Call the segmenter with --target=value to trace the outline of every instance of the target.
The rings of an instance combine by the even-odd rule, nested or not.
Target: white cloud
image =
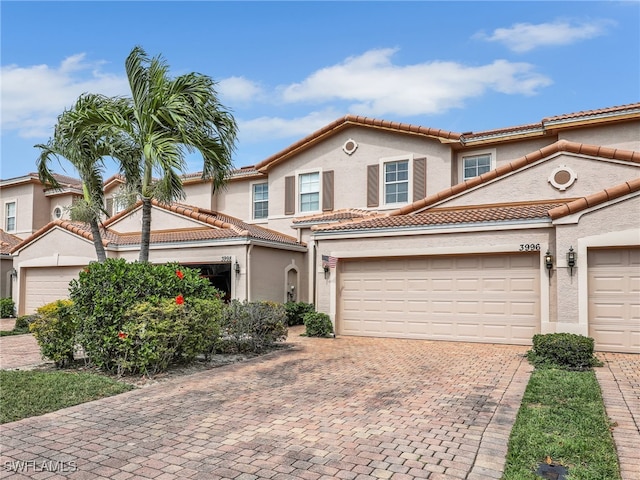
[[[225,103],[232,104],[236,102],[241,102],[245,103],[255,99],[261,97],[263,92],[261,88],[258,84],[243,77],[237,77],[233,76],[222,80],[218,82],[217,89],[221,96],[225,97]]]
[[[473,37],[492,42],[498,42],[503,44],[512,51],[520,53],[527,52],[539,47],[567,45],[586,40],[605,34],[607,29],[616,23],[608,20],[573,23],[567,21],[558,21],[533,25],[528,23],[519,23],[507,28],[497,28],[490,36],[481,31]]]
[[[316,71],[303,81],[280,88],[284,102],[326,102],[338,100],[351,102],[349,110],[359,114],[378,116],[391,114],[400,115],[440,114],[452,108],[462,106],[465,100],[483,95],[490,90],[511,95],[534,95],[542,88],[552,84],[551,79],[536,72],[531,64],[509,62],[505,60],[497,60],[490,64],[478,66],[471,66],[455,62],[435,61],[405,66],[395,65],[390,61],[396,49],[380,49],[366,52],[362,55],[347,58],[344,62]]]
[[[238,120],[239,131],[242,142],[253,143],[276,139],[284,139],[294,137],[302,138],[310,134],[342,116],[335,109],[327,109],[322,111],[312,112],[304,116],[288,119],[277,117],[272,117],[264,116],[248,120]]]
[[[104,62],[87,62],[84,54],[77,54],[64,59],[59,66],[37,65],[24,67],[16,65],[6,65],[1,68],[2,127],[3,131],[15,130],[23,138],[49,137],[58,116],[65,108],[69,108],[82,93],[99,93],[111,96],[128,94],[129,89],[126,77],[103,72],[101,68]]]

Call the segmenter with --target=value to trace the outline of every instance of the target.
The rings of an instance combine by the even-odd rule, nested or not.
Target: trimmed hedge
[[[567,333],[553,333],[551,334],[538,334],[533,336],[533,349],[527,352],[527,356],[530,362],[537,367],[553,367],[571,370],[588,370],[595,366],[601,365],[600,361],[594,355],[594,339],[580,335]]]
[[[328,315],[320,312],[311,312],[304,315],[303,319],[305,327],[305,335],[312,337],[327,337],[333,334],[333,325]]]

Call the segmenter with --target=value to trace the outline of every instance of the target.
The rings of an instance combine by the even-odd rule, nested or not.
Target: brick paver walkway
[[[614,424],[613,435],[617,450],[623,480],[640,480],[640,355],[608,353],[598,353],[597,356],[605,363],[604,367],[595,368],[598,381],[601,387],[607,414]]]
[[[521,355],[527,347],[348,337],[334,339],[311,339],[297,336],[301,330],[291,329],[290,340],[296,347],[250,361],[196,374],[41,416],[0,426],[0,478],[154,479],[189,478],[218,479],[365,479],[378,478],[483,479],[500,478],[504,464],[508,439],[531,369]],[[640,479],[636,448],[640,441],[640,355],[599,354],[606,365],[596,370],[603,392],[608,415],[617,423],[614,433],[624,480]],[[38,361],[37,346],[30,335],[0,338],[0,365],[10,369]],[[55,469],[55,473],[35,470]]]
[[[193,478],[212,479],[355,479],[390,478],[473,479],[500,478],[509,433],[531,370],[522,356],[527,347],[367,338],[309,339],[293,333],[289,337],[296,347],[243,363],[228,366],[1,426],[0,478],[145,479]],[[55,476],[35,469],[60,462]],[[21,461],[30,462],[23,476],[12,471]]]

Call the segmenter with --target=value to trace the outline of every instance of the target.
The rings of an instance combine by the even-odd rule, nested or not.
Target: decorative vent
[[[358,148],[358,144],[353,139],[349,138],[343,145],[343,151],[349,155],[353,154],[356,150]]]
[[[564,191],[573,185],[573,184],[577,179],[577,175],[569,166],[563,165],[555,168],[551,173],[548,179],[549,183],[555,188],[561,191]]]

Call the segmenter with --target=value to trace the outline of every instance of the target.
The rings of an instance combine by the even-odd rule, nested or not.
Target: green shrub
[[[307,336],[316,337],[325,337],[333,334],[333,326],[329,316],[327,314],[319,312],[311,312],[304,315],[303,320],[306,328],[305,333]]]
[[[115,336],[114,341],[115,356],[112,360],[118,374],[141,373],[152,375],[165,370],[172,364],[190,362],[202,353],[210,351],[217,342],[219,334],[219,321],[223,302],[219,299],[205,300],[197,299],[192,302],[197,306],[176,303],[173,299],[164,299],[154,303],[150,302],[142,302],[135,305],[125,313],[122,328]]]
[[[34,322],[38,318],[38,314],[33,314],[29,315],[24,315],[16,318],[15,324],[14,326],[14,330],[23,330],[28,331],[30,324]]]
[[[287,322],[289,326],[299,325],[303,325],[303,318],[306,313],[314,312],[315,308],[313,304],[302,302],[290,302],[285,303],[284,305],[287,317]]]
[[[42,355],[47,358],[54,361],[55,365],[60,368],[66,366],[74,360],[74,352],[76,344],[76,338],[77,322],[73,310],[73,302],[69,300],[59,300],[43,306],[37,310],[37,315],[34,320],[30,323],[29,328],[38,342]]]
[[[551,334],[538,334],[533,336],[533,349],[527,352],[527,357],[532,364],[538,367],[555,367],[570,370],[586,370],[601,364],[594,354],[594,339],[580,335],[567,333],[553,333]]]
[[[15,305],[12,298],[2,298],[0,301],[0,318],[11,318],[15,316]]]
[[[78,333],[78,339],[92,363],[109,372],[119,367],[113,362],[120,354],[117,334],[123,330],[124,317],[137,303],[146,302],[154,304],[163,299],[171,299],[175,304],[178,300],[188,306],[194,299],[210,299],[219,298],[220,294],[209,283],[207,279],[201,278],[198,270],[182,267],[176,264],[156,265],[135,262],[129,263],[122,259],[108,259],[104,262],[90,264],[70,285],[70,296],[74,303],[74,307],[78,317],[82,319]]]
[[[286,311],[282,304],[267,301],[241,302],[233,299],[225,308],[222,326],[222,340],[218,347],[218,351],[229,352],[235,351],[240,352],[259,352],[273,345],[277,342],[286,339],[288,332]]]

